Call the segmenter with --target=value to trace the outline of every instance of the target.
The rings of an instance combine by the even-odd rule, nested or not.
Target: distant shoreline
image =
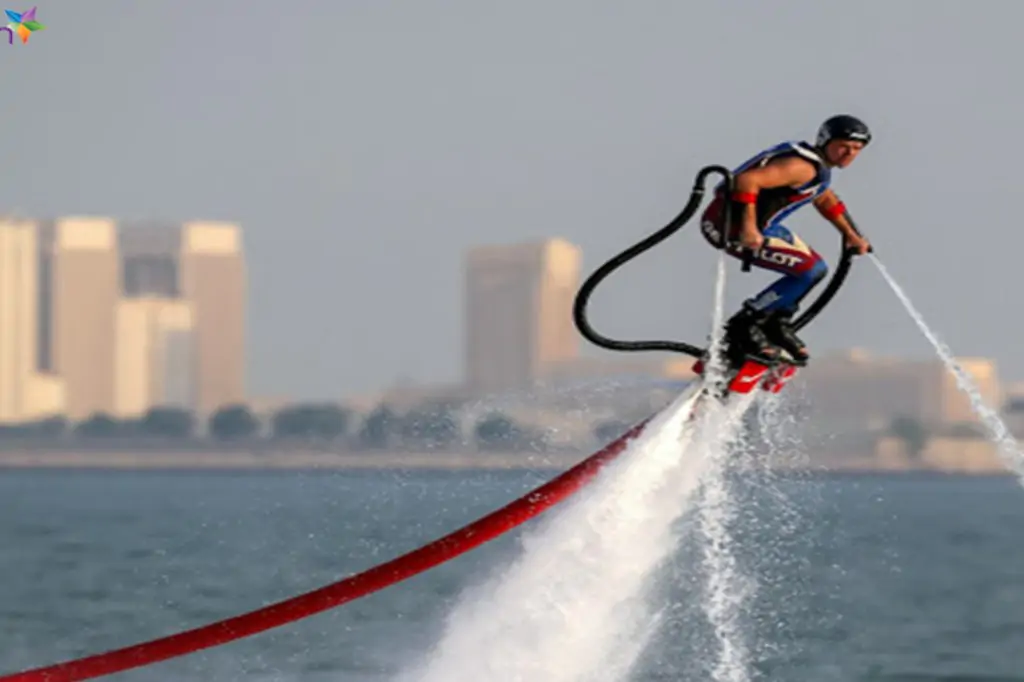
[[[75,451],[0,451],[0,470],[214,471],[410,470],[538,470],[563,471],[584,460],[588,453],[537,454],[533,453],[442,453],[394,452],[377,453],[278,452],[144,451],[85,452]],[[839,458],[834,456],[819,458],[810,457],[800,463],[780,463],[776,470],[812,474],[855,473],[860,474],[934,474],[978,476],[1008,476],[1012,473],[1002,468],[945,469],[928,466],[884,465],[870,457]]]
[[[566,469],[583,460],[586,455],[567,454],[541,455],[534,453],[360,453],[282,452],[275,453],[182,451],[100,452],[51,451],[47,452],[0,452],[0,469],[93,469],[126,470],[291,470],[325,469],[330,470],[450,469]]]

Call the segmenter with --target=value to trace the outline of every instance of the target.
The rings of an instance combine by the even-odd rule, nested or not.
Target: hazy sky
[[[284,3],[265,0],[39,0],[37,19],[47,26],[26,45],[1,43],[5,167],[0,206],[32,215],[103,214],[128,219],[229,219],[243,224],[250,272],[249,374],[252,393],[302,397],[335,397],[399,381],[449,381],[462,376],[462,253],[473,244],[562,236],[584,247],[586,271],[662,225],[686,203],[696,171],[710,162],[731,165],[782,139],[811,138],[822,119],[838,111],[858,114],[871,125],[877,138],[853,166],[837,174],[834,186],[910,296],[958,354],[995,356],[1008,380],[1024,376],[1017,263],[1024,246],[1020,215],[1024,44],[1024,2],[730,2],[535,0],[502,3],[473,0],[306,0]],[[613,335],[705,338],[715,258],[694,228],[622,270],[594,298],[595,323]],[[925,357],[932,351],[869,261],[860,260],[836,302],[805,335],[816,353],[853,344],[888,354]],[[835,262],[838,240],[833,228],[807,209],[789,223]],[[732,267],[728,287],[731,304],[769,280]]]

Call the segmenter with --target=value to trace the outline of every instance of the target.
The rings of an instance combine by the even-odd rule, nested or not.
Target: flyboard
[[[694,358],[693,370],[702,379],[706,378],[712,349],[683,341],[657,340],[615,340],[596,331],[587,318],[587,306],[596,287],[615,270],[679,231],[692,217],[699,207],[705,192],[704,186],[708,176],[717,172],[723,179],[720,188],[727,197],[731,195],[735,185],[734,173],[723,166],[711,165],[701,169],[697,175],[689,201],[680,213],[664,227],[620,253],[602,265],[584,282],[574,302],[573,314],[575,323],[581,334],[590,342],[605,349],[624,352],[665,351],[681,353]],[[718,359],[725,375],[722,385],[706,388],[721,399],[730,394],[745,394],[757,389],[777,394],[807,362],[795,359],[780,347],[779,357],[770,359],[749,353],[726,343]],[[822,292],[793,322],[793,331],[798,331],[813,321],[832,300],[848,276],[855,250],[842,248],[837,266]],[[718,249],[737,248],[737,244],[729,243],[729,229],[719,231]],[[732,221],[730,201],[723,203],[723,225],[730,226]],[[748,249],[742,249],[744,273],[750,270],[753,253]],[[844,216],[854,226],[848,213]]]
[[[565,472],[493,512],[427,544],[385,562],[316,589],[244,613],[186,630],[112,650],[0,676],[0,682],[73,682],[114,674],[214,647],[300,620],[394,585],[467,552],[511,530],[566,499],[591,480],[605,464],[617,457],[650,421],[646,419]],[[689,203],[668,225],[604,264],[583,284],[574,304],[574,321],[585,338],[599,346],[618,351],[675,351],[695,357],[694,371],[703,376],[709,351],[694,344],[674,341],[617,341],[598,334],[586,319],[586,305],[596,285],[618,267],[675,233],[693,216],[703,198],[705,177],[714,172],[723,174],[726,191],[732,190],[733,173],[720,166],[707,166],[699,172]],[[727,378],[726,393],[748,393],[756,388],[776,392],[796,373],[797,363],[746,356],[726,358]],[[822,294],[794,323],[798,330],[814,319],[838,291],[850,266],[852,252],[844,252],[832,277]],[[743,267],[749,270],[749,259]]]

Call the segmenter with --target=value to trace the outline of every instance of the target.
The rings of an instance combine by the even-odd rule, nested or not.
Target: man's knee
[[[804,276],[808,279],[811,285],[817,284],[819,282],[825,277],[828,272],[828,266],[824,259],[815,254],[815,259],[810,268],[806,271]]]

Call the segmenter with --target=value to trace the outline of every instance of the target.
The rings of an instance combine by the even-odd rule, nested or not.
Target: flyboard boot
[[[762,325],[763,332],[771,343],[775,344],[782,351],[775,366],[770,369],[763,384],[764,389],[773,393],[778,393],[795,374],[798,368],[806,366],[809,355],[806,345],[796,334],[792,327],[791,319],[793,314],[792,310],[771,311]]]
[[[770,313],[761,325],[762,330],[768,342],[785,351],[788,356],[782,359],[801,365],[805,365],[809,356],[806,345],[794,332],[791,321],[793,313],[791,310],[778,310]]]
[[[721,360],[726,372],[723,389],[715,392],[719,398],[724,398],[725,393],[747,393],[757,387],[766,376],[771,377],[769,371],[781,357],[781,349],[773,344],[762,328],[768,316],[745,303],[739,312],[726,322]],[[710,357],[709,352],[694,365],[694,371],[703,376]]]
[[[728,347],[727,355],[733,364],[741,363],[746,356],[750,356],[768,363],[774,362],[780,355],[779,349],[765,332],[763,326],[768,319],[768,315],[755,309],[745,302],[740,310],[727,321],[725,327],[725,342]]]

